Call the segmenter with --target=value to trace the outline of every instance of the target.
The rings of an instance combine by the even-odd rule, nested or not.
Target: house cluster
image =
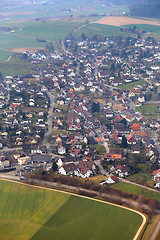
[[[1,125],[0,138],[0,143],[4,146],[10,147],[28,145],[28,144],[32,145],[41,143],[43,139],[44,132],[47,127],[46,122],[47,113],[47,109],[49,106],[49,99],[46,93],[46,89],[43,85],[35,83],[35,79],[33,83],[29,82],[33,80],[30,76],[20,78],[18,75],[13,77],[7,78],[8,90],[10,90],[7,95],[8,99],[8,103],[5,108],[4,107],[0,113],[1,117],[0,127]]]
[[[57,135],[53,137],[53,141],[57,146],[57,153],[60,155],[64,155],[68,157],[69,157],[69,163],[71,158],[73,162],[74,160],[78,158],[82,158],[84,160],[91,160],[89,161],[95,160],[96,155],[96,148],[90,145],[87,145],[88,141],[88,138],[82,133],[77,133],[79,132],[67,135],[65,135],[61,136]],[[65,159],[66,161],[66,158],[63,158],[63,160]]]
[[[157,170],[156,170],[152,172],[153,180],[155,184],[156,187],[159,188],[160,188],[160,169],[159,169]]]
[[[65,163],[61,165],[60,161],[57,163],[59,164],[59,168],[58,170],[59,174],[67,175],[78,176],[78,177],[87,178],[94,175],[96,172],[96,167],[93,161],[81,160],[79,161],[74,163],[74,162],[69,163]]]

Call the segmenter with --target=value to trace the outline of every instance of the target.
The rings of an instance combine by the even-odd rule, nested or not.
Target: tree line
[[[152,17],[156,18],[159,18],[160,16],[160,1],[158,0],[145,0],[141,1],[137,1],[134,3],[130,5],[130,15],[132,16],[147,17],[154,18]]]

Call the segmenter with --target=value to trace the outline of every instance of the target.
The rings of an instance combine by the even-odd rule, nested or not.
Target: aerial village
[[[96,35],[89,39],[83,33],[81,38],[67,37],[63,43],[63,52],[55,51],[49,54],[42,51],[32,54],[25,52],[17,56],[33,64],[33,71],[24,76],[8,76],[4,78],[1,75],[0,92],[0,113],[1,117],[0,126],[0,171],[21,176],[25,174],[32,174],[40,169],[50,172],[54,163],[57,167],[56,173],[75,177],[88,178],[100,174],[105,175],[105,180],[100,184],[112,184],[130,176],[143,171],[150,175],[153,187],[160,188],[160,161],[159,157],[160,151],[159,141],[160,135],[160,43],[150,36],[145,40],[139,36],[123,38],[119,36],[102,39]],[[145,177],[141,183],[146,184]]]

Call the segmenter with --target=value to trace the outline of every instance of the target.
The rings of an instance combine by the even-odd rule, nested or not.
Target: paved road
[[[80,62],[77,63],[76,71],[76,75],[79,76],[80,70]]]
[[[101,164],[101,160],[98,160],[94,161],[95,163],[99,168],[102,174],[108,177],[109,177],[109,175],[107,171],[103,168]]]
[[[150,240],[155,240],[155,239],[157,235],[160,230],[160,217],[159,220],[156,225],[149,239]]]
[[[47,93],[50,99],[50,107],[48,113],[47,122],[46,122],[48,126],[48,130],[44,136],[43,143],[43,145],[47,147],[48,152],[51,152],[51,146],[49,142],[48,143],[48,138],[52,133],[52,116],[54,105],[54,97],[48,90]]]
[[[65,53],[69,53],[68,52],[65,47],[64,41],[62,39],[61,44],[62,42],[62,48]]]
[[[109,149],[110,150],[108,146],[108,143],[106,142],[104,142],[103,145],[105,147],[106,151],[106,153],[109,153]]]
[[[143,104],[160,104],[160,101],[147,101]]]
[[[158,140],[157,135],[156,133],[152,131],[152,138],[154,142],[159,153],[160,156],[160,148]]]

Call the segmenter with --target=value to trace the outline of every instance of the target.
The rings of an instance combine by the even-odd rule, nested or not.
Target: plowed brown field
[[[160,22],[152,20],[135,19],[134,18],[124,17],[123,17],[105,17],[101,19],[96,22],[97,23],[102,24],[115,26],[119,26],[131,24],[146,24],[160,26]]]
[[[20,48],[8,49],[12,52],[23,53],[23,52],[28,51],[32,54],[36,52],[37,52],[38,49],[44,49],[44,47],[26,47],[24,48]]]

